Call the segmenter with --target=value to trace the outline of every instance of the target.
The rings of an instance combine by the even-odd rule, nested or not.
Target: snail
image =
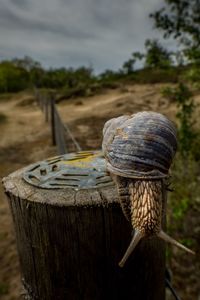
[[[159,113],[143,111],[132,115],[126,115],[112,119],[106,122],[103,129],[103,136],[102,149],[105,157],[107,169],[113,178],[116,184],[122,210],[127,220],[131,222],[134,232],[131,242],[127,250],[119,264],[120,267],[123,267],[128,258],[141,239],[156,236],[181,248],[194,255],[194,252],[167,235],[161,228],[165,207],[165,200],[166,180],[169,175],[169,170],[177,148],[177,144],[176,129],[173,123],[166,117]]]

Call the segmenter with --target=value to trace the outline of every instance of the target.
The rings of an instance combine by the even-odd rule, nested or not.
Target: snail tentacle
[[[167,187],[166,180],[169,176],[169,170],[177,148],[177,138],[176,129],[173,123],[166,117],[159,113],[143,111],[129,116],[123,116],[109,120],[104,126],[102,148],[105,156],[107,169],[115,180],[123,213],[132,226],[135,231],[133,238],[123,258],[120,263],[122,267],[142,237],[147,238],[153,236],[157,236],[166,241],[181,248],[190,253],[194,254],[194,252],[176,241],[163,232],[161,225],[165,217],[166,205],[166,189]]]
[[[136,230],[135,229],[134,235],[129,246],[126,251],[123,257],[119,263],[119,266],[122,267],[123,267],[129,257],[139,242],[143,237],[143,235],[140,231]]]
[[[191,254],[195,255],[195,252],[183,245],[168,235],[163,231],[162,230],[156,235],[165,241],[170,243],[182,249]]]

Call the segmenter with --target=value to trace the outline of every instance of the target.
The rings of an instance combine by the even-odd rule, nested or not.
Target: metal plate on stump
[[[24,180],[30,184],[42,188],[53,189],[72,188],[77,190],[81,189],[96,188],[111,185],[113,185],[113,181],[109,175],[106,171],[106,167],[105,160],[103,156],[101,151],[80,151],[80,152],[62,155],[47,159],[47,160],[36,163],[32,165],[27,168],[23,175]]]

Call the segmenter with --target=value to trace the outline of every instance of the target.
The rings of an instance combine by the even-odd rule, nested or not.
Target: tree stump
[[[123,300],[129,299],[144,300],[161,300],[165,298],[164,278],[165,268],[165,247],[163,242],[156,238],[141,241],[122,270],[118,265],[130,242],[132,228],[123,215],[118,200],[117,192],[108,175],[102,176],[102,168],[98,169],[98,159],[102,156],[98,153],[86,152],[80,152],[74,156],[71,154],[55,158],[29,166],[13,173],[3,180],[13,218],[22,276],[23,290],[23,299],[37,300],[104,300],[108,299]],[[96,177],[96,185],[91,186],[91,177],[88,184],[81,182],[81,176],[85,178],[84,172],[91,176],[93,171],[88,172],[88,160],[93,160],[94,164],[90,164],[94,173],[100,175]],[[79,187],[73,185],[74,175],[73,170],[77,171],[77,167],[82,171],[77,174]],[[72,166],[68,175],[62,175]],[[68,188],[62,183],[68,179]],[[52,172],[56,172],[55,177],[50,179]],[[45,176],[41,184],[41,176]],[[63,162],[59,166],[59,160]]]

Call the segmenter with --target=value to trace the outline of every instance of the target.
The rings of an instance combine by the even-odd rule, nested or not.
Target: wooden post
[[[165,267],[165,247],[163,241],[156,238],[141,241],[122,270],[118,265],[128,246],[131,238],[131,227],[124,217],[118,202],[115,186],[110,186],[78,190],[70,188],[60,189],[43,189],[29,184],[22,178],[25,169],[21,169],[4,178],[3,182],[10,206],[14,222],[18,250],[21,267],[24,299],[37,300],[118,300],[161,300],[165,299],[164,277]]]
[[[64,126],[60,118],[60,116],[57,110],[56,106],[54,106],[54,110],[55,126],[55,134],[57,149],[58,149],[57,151],[59,155],[64,154],[67,152],[66,145],[66,143],[64,131]]]
[[[49,120],[49,99],[46,95],[45,97],[45,101],[44,99],[45,107],[45,122],[47,122],[48,124]]]
[[[54,96],[52,95],[50,96],[51,106],[51,123],[52,139],[52,145],[55,146],[56,144],[56,140],[55,125],[55,103]]]

